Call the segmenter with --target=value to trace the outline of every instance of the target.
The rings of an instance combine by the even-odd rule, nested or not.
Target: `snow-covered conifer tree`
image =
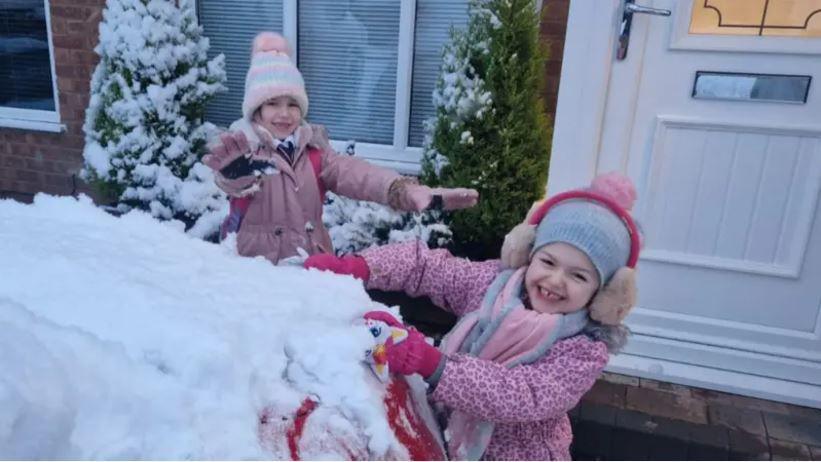
[[[420,239],[432,248],[443,247],[451,242],[451,233],[448,227],[441,222],[441,212],[433,210],[417,213],[396,211],[389,207],[372,202],[355,200],[327,192],[328,200],[323,209],[323,222],[329,231],[336,254],[343,254],[357,252],[371,246]]]
[[[426,184],[453,187],[473,187],[481,193],[477,207],[453,213],[450,223],[457,249],[477,259],[497,256],[503,236],[524,217],[530,205],[544,194],[549,160],[549,143],[551,128],[545,115],[543,99],[545,50],[539,39],[539,15],[532,0],[472,0],[467,28],[452,31],[451,40],[445,47],[441,72],[434,93],[435,117],[429,122],[423,161],[423,179]]]
[[[327,200],[323,209],[323,222],[328,230],[336,253],[341,254],[357,252],[371,246],[417,239],[424,241],[430,248],[439,248],[450,244],[452,236],[449,228],[442,221],[442,211],[427,210],[420,213],[400,212],[389,207],[373,202],[355,200],[327,192]],[[348,155],[355,155],[355,142],[351,140],[347,145],[345,151]]]
[[[199,162],[213,126],[203,121],[206,102],[217,92],[225,88],[224,56],[220,55],[209,61],[207,55],[209,44],[196,20],[191,0],[107,0],[99,30],[99,44],[94,51],[101,57],[91,80],[91,96],[84,126],[86,141],[83,176],[107,196],[115,200],[117,209],[123,212],[136,208],[148,211],[157,218],[183,220],[190,233],[203,237],[212,233],[225,213],[226,199],[216,187],[210,170]]]

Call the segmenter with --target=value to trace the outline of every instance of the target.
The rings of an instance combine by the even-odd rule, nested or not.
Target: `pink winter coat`
[[[239,254],[245,256],[262,256],[276,264],[280,259],[297,255],[297,248],[301,247],[311,254],[324,252],[333,253],[332,243],[327,230],[322,223],[322,204],[324,200],[321,196],[315,173],[307,152],[309,148],[321,149],[321,182],[326,189],[353,199],[387,203],[389,186],[401,175],[395,172],[373,165],[363,160],[338,154],[331,148],[323,126],[304,124],[297,129],[297,144],[292,167],[281,155],[271,152],[270,157],[280,172],[264,176],[260,189],[254,193],[237,235],[237,249]],[[225,180],[218,176],[217,183],[229,196],[237,197],[240,191],[250,185],[248,180]],[[254,146],[260,139],[248,123],[241,120],[232,124],[231,130],[242,130]]]
[[[483,456],[484,460],[568,460],[572,433],[567,413],[593,385],[608,361],[608,350],[604,342],[592,340],[583,334],[556,342],[544,357],[534,362],[509,369],[500,364],[462,354],[450,355],[431,397],[435,401],[496,424],[488,447]],[[430,250],[413,242],[371,248],[361,253],[370,268],[369,288],[391,291],[403,291],[412,296],[429,296],[435,304],[459,316],[479,308],[486,291],[502,269],[497,260],[476,262],[454,257],[445,250]]]

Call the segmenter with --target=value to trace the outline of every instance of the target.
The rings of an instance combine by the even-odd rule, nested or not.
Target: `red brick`
[[[602,380],[612,383],[617,383],[635,387],[639,386],[640,382],[638,377],[629,376],[625,375],[607,372],[602,373],[601,381]]]
[[[707,424],[707,413],[705,403],[696,399],[656,390],[631,387],[627,389],[626,408],[632,410],[643,412],[656,416],[666,417],[672,419],[683,420],[699,424]]]
[[[57,63],[56,66],[56,71],[58,78],[76,78],[82,76],[82,71],[76,66],[72,64],[68,64]]]
[[[721,404],[742,408],[775,413],[784,414],[788,413],[789,406],[783,403],[769,401],[727,393],[703,389],[693,389],[692,392],[694,397],[705,401],[708,405]]]
[[[67,26],[66,21],[56,19],[52,17],[51,25],[51,29],[53,36],[66,34],[68,30]]]
[[[559,76],[548,76],[545,80],[545,88],[547,93],[551,93],[556,94],[559,87]]]
[[[18,169],[15,176],[19,181],[32,183],[36,183],[41,181],[41,174],[38,172],[27,170],[20,170]]]
[[[64,190],[68,190],[64,193],[67,194],[72,188],[70,175],[65,174],[55,175],[50,175],[46,174],[48,175],[44,175],[44,182],[46,185],[55,187]]]
[[[566,33],[566,23],[556,22],[543,22],[540,28],[540,32],[543,37],[558,38],[564,40]]]
[[[26,143],[16,142],[10,144],[10,151],[13,156],[23,156],[28,155],[31,149],[31,145]]]
[[[625,407],[626,391],[626,386],[622,384],[618,384],[607,382],[603,380],[598,380],[591,389],[583,396],[582,401],[608,405],[620,408]]]
[[[87,21],[94,12],[92,8],[81,6],[70,6],[52,5],[51,10],[52,16],[70,20]]]
[[[58,35],[53,37],[53,42],[55,47],[64,48],[78,49],[83,48],[86,44],[86,38],[82,36],[70,35]]]
[[[549,95],[544,98],[545,102],[545,109],[546,113],[550,118],[552,120],[556,111],[557,101],[557,97]]]
[[[56,63],[66,63],[70,62],[70,50],[63,48],[55,48],[54,53],[54,58]]]
[[[561,61],[548,61],[545,66],[545,70],[548,75],[559,76],[561,72]]]
[[[708,412],[710,423],[728,428],[732,430],[738,430],[759,435],[766,435],[766,430],[764,424],[762,415],[760,411],[739,408],[717,404],[708,407]]]
[[[687,386],[643,378],[640,378],[640,387],[652,389],[666,392],[688,397],[691,397],[691,388]]]
[[[569,0],[548,0],[543,2],[542,18],[556,18],[567,17],[569,9]]]
[[[23,157],[8,155],[10,156],[4,156],[0,157],[0,163],[4,168],[4,170],[8,170],[22,168],[26,165]]]
[[[96,63],[97,56],[92,50],[84,49],[79,49],[77,50],[73,50],[70,52],[72,64],[83,67],[87,68],[90,64]]]

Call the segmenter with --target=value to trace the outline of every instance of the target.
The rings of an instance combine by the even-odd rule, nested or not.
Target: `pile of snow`
[[[322,409],[312,416],[311,425],[334,429],[337,435],[363,435],[370,458],[380,458],[397,449],[397,441],[386,420],[381,386],[362,361],[364,351],[374,343],[369,332],[353,321],[375,306],[357,279],[293,267],[275,267],[262,258],[240,258],[230,244],[214,245],[190,236],[137,210],[116,219],[95,207],[88,198],[58,198],[40,194],[30,206],[8,200],[0,200],[0,408],[0,455],[13,459],[289,459],[287,446],[260,443],[260,415],[293,415],[307,395],[319,400]],[[302,458],[344,458],[348,455],[325,445],[302,449]]]

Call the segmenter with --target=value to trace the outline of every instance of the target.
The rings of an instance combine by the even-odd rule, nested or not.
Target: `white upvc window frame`
[[[393,145],[356,142],[356,155],[378,164],[408,174],[420,174],[423,148],[408,146],[408,142],[410,123],[412,78],[414,46],[414,37],[416,21],[416,0],[401,0],[400,9],[396,90],[394,109]],[[283,0],[283,35],[292,45],[295,56],[298,56],[298,0]],[[348,140],[331,139],[332,147],[339,152],[344,152]]]
[[[0,106],[0,128],[11,128],[58,133],[66,130],[65,125],[61,123],[56,69],[54,57],[53,35],[52,33],[49,0],[43,0],[46,24],[53,95],[55,107],[54,111],[15,108]]]

